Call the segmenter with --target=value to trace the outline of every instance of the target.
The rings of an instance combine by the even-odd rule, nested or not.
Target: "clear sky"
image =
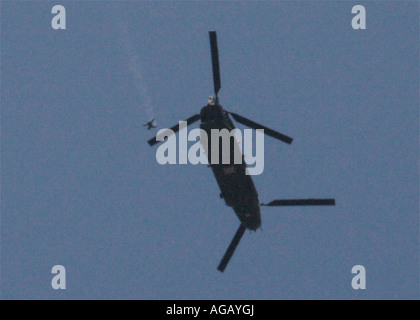
[[[215,2],[99,2],[29,2],[1,1],[1,298],[82,299],[380,299],[419,298],[419,1]],[[160,128],[167,128],[199,111],[213,91],[208,31],[217,29],[220,58],[222,87],[219,96],[222,106],[295,138],[292,146],[265,137],[265,172],[254,178],[261,202],[291,198],[336,198],[336,207],[262,208],[263,230],[246,233],[224,275],[216,269],[240,223],[232,209],[223,204],[213,173],[205,166],[181,165],[160,166],[155,160],[156,150],[145,142],[154,135],[141,125],[154,116]],[[357,292],[351,288],[351,268],[362,264],[367,270],[367,290]],[[58,291],[51,289],[52,266],[63,265],[67,272],[67,289]],[[366,7],[367,30],[353,30],[351,8],[359,3]],[[65,5],[67,30],[53,30],[51,8],[57,4]]]

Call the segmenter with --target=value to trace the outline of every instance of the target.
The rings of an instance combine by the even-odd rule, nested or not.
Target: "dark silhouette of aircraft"
[[[227,206],[232,207],[240,221],[240,225],[232,241],[218,267],[219,272],[224,272],[234,252],[246,230],[250,230],[255,231],[261,227],[261,213],[260,208],[264,206],[270,207],[287,206],[335,206],[335,199],[330,198],[324,199],[305,198],[300,199],[274,200],[268,203],[260,203],[257,191],[252,180],[251,176],[246,174],[246,165],[242,154],[242,163],[238,164],[234,164],[234,149],[238,147],[236,139],[234,143],[230,143],[231,163],[223,164],[220,160],[218,164],[211,164],[209,166],[213,172],[221,191],[220,198],[224,199]],[[230,117],[231,116],[236,121],[244,125],[254,129],[264,129],[264,134],[271,137],[288,144],[292,143],[292,138],[246,118],[238,114],[227,111],[219,104],[218,93],[221,87],[216,31],[209,31],[215,96],[210,97],[207,105],[202,108],[199,114],[194,115],[185,120],[189,126],[199,120],[201,120],[200,128],[207,132],[209,149],[206,152],[208,157],[209,163],[211,163],[211,129],[227,129],[231,131],[236,128]],[[154,137],[148,141],[149,145],[153,146],[161,142]],[[170,129],[171,134],[180,131],[179,123]],[[223,153],[221,144],[219,144],[219,156]]]
[[[142,126],[148,127],[146,128],[149,130],[153,128],[155,128],[158,126],[154,123],[155,119],[151,119],[153,120],[150,120]]]

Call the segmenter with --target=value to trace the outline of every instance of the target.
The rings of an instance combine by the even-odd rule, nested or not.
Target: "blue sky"
[[[328,2],[160,2],[62,1],[67,13],[67,30],[53,31],[51,8],[58,2],[1,2],[1,294],[4,299],[342,299],[398,299],[419,297],[419,129],[419,5],[417,1]],[[224,107],[295,138],[291,146],[265,137],[265,172],[253,178],[262,202],[285,198],[336,198],[336,207],[263,208],[263,230],[246,233],[224,275],[215,270],[239,225],[232,209],[225,206],[211,171],[205,166],[179,165],[160,166],[146,141],[153,135],[141,125],[153,115],[161,128],[169,127],[201,110],[213,90],[208,30],[218,31],[222,87],[218,98]],[[51,267],[60,264],[67,270],[67,290],[56,291],[51,288]],[[363,3],[367,12],[367,30],[351,29],[351,7]],[[367,269],[367,290],[352,290],[352,266],[361,264]]]

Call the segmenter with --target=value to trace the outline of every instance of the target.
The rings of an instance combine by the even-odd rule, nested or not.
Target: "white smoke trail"
[[[141,62],[139,55],[135,51],[131,43],[129,35],[129,31],[128,27],[126,23],[121,23],[120,28],[121,40],[126,52],[128,61],[127,66],[129,71],[134,79],[134,83],[135,87],[138,91],[140,96],[140,102],[139,100],[140,108],[147,113],[147,120],[154,118],[154,111],[153,106],[148,90],[146,82],[144,78],[144,69]]]

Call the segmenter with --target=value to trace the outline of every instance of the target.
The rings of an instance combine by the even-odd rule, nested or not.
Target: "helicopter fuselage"
[[[251,176],[246,174],[246,165],[243,154],[241,163],[234,163],[234,156],[235,152],[240,152],[238,142],[234,136],[231,137],[229,146],[230,150],[230,162],[222,164],[222,144],[219,140],[219,164],[213,164],[211,160],[211,152],[212,138],[211,129],[217,129],[219,130],[226,129],[230,132],[236,128],[226,111],[217,103],[213,105],[207,105],[200,110],[201,121],[200,128],[204,130],[207,134],[208,141],[207,148],[205,146],[205,151],[212,170],[221,191],[220,195],[225,201],[227,206],[232,207],[242,224],[247,228],[254,231],[261,227],[261,215],[258,194]]]

